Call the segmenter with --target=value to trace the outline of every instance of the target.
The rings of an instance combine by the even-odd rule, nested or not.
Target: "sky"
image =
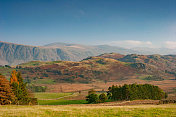
[[[0,0],[0,41],[16,43],[30,45],[35,45],[39,46],[55,42],[76,43],[81,44],[92,45],[96,45],[105,44],[115,46],[131,48],[136,47],[164,47],[174,49],[176,49],[176,0]]]

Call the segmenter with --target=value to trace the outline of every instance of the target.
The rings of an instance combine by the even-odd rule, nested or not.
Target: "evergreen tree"
[[[23,79],[20,72],[17,73],[16,71],[13,71],[11,75],[10,81],[11,83],[12,89],[17,99],[17,104],[29,104],[29,103],[31,99],[29,96],[28,92],[26,88],[26,83],[23,82]]]
[[[138,84],[134,83],[136,84],[130,84],[128,85],[126,84],[122,86],[115,86],[109,87],[107,94],[109,96],[111,93],[111,99],[114,100],[127,100],[144,99],[148,99],[159,100],[163,98],[166,98],[167,96],[167,94],[161,89],[157,86],[152,85],[148,84]]]

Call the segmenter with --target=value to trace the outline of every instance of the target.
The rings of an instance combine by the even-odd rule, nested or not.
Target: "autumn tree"
[[[12,88],[12,90],[17,98],[17,104],[29,104],[31,100],[37,101],[36,100],[36,99],[29,97],[29,94],[26,88],[26,83],[23,82],[23,79],[20,72],[12,71],[12,72],[11,76],[10,81]]]
[[[14,104],[15,102],[16,97],[15,97],[14,93],[13,93],[8,80],[2,75],[0,73],[0,105],[10,104]]]
[[[19,85],[19,83],[17,78],[17,74],[16,70],[13,70],[11,74],[10,81],[11,84],[16,83]]]

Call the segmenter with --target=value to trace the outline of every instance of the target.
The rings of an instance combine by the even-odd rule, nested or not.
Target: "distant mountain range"
[[[71,61],[79,61],[90,56],[96,56],[105,53],[111,53],[113,52],[126,55],[127,54],[176,54],[176,51],[174,50],[164,48],[158,49],[145,48],[141,48],[127,49],[113,46],[105,45],[100,45],[92,46],[76,44],[60,43],[52,43],[47,45],[41,46],[33,46],[17,44],[5,42],[0,41],[0,65],[16,65],[22,63],[24,63],[30,61],[54,61],[58,60]]]

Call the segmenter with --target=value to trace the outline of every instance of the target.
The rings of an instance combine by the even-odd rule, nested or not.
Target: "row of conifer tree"
[[[167,93],[166,93],[161,89],[157,86],[156,86],[149,84],[139,84],[133,83],[135,84],[125,84],[122,86],[116,86],[112,85],[112,87],[109,87],[106,95],[103,93],[98,96],[98,95],[95,90],[90,90],[88,94],[88,96],[86,96],[86,101],[87,99],[88,103],[101,103],[107,101],[115,101],[132,100],[142,100],[149,99],[156,100],[160,100],[164,98],[167,98]]]
[[[135,84],[125,84],[122,86],[116,86],[112,85],[114,86],[108,88],[108,90],[107,95],[109,99],[114,100],[129,100],[146,99],[159,100],[165,98],[167,98],[167,93],[166,93],[161,89],[157,86],[156,86],[149,84],[139,84],[133,83]]]

